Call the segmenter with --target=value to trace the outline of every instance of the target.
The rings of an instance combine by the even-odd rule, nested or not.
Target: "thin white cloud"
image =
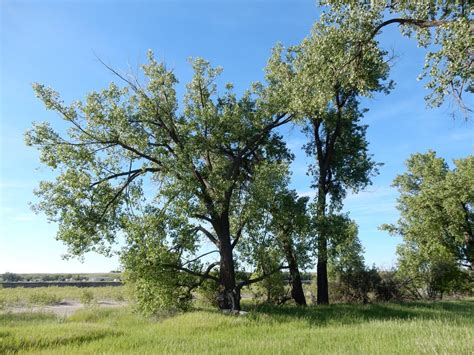
[[[36,185],[34,182],[22,181],[0,180],[0,189],[33,189]]]
[[[362,200],[365,202],[368,200],[378,200],[390,198],[391,199],[397,195],[397,192],[395,188],[388,186],[371,186],[366,189],[357,193],[349,193],[346,199],[347,202],[352,201]]]
[[[22,214],[15,215],[9,218],[11,220],[19,222],[30,222],[38,220],[38,216],[33,213],[24,213]]]
[[[310,190],[306,191],[297,191],[299,197],[307,197],[314,198],[316,195],[316,191],[314,190]]]
[[[466,131],[458,132],[448,135],[448,140],[451,141],[455,142],[460,141],[466,141],[464,140],[471,141],[474,145],[474,130],[468,130]]]
[[[350,212],[353,217],[380,217],[382,214],[386,216],[396,213],[396,199],[398,195],[396,189],[388,186],[374,186],[357,194],[349,194],[345,202],[345,210]]]

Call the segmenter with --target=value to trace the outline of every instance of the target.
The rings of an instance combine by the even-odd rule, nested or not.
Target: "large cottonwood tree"
[[[108,254],[120,235],[124,235],[131,254],[140,257],[152,247],[155,252],[145,255],[145,265],[128,259],[128,265],[148,270],[146,261],[155,267],[186,295],[205,280],[214,280],[219,286],[219,307],[223,309],[240,309],[240,288],[259,280],[237,279],[235,250],[247,222],[246,199],[250,198],[255,170],[263,162],[269,165],[282,162],[289,157],[280,137],[272,133],[273,129],[290,121],[292,115],[274,110],[265,98],[259,97],[262,88],[258,86],[237,99],[229,83],[223,95],[217,96],[215,80],[221,70],[200,59],[193,60],[194,77],[187,87],[183,108],[179,110],[175,87],[177,80],[172,71],[156,61],[150,52],[148,64],[142,66],[147,81],[145,85],[111,70],[126,82],[123,88],[112,83],[106,90],[89,93],[84,101],[76,101],[69,105],[62,103],[57,92],[37,83],[33,88],[47,108],[58,112],[69,127],[62,135],[46,123],[37,123],[26,135],[27,144],[37,147],[41,154],[41,161],[59,173],[55,180],[41,182],[36,193],[40,200],[35,209],[45,213],[49,219],[59,223],[57,238],[67,245],[71,255],[80,255],[92,250]],[[216,260],[205,259],[215,250],[202,252],[202,245],[215,248]]]

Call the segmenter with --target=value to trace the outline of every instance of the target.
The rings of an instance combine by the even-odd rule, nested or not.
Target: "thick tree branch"
[[[208,239],[217,246],[219,245],[219,241],[213,236],[211,232],[210,232],[205,228],[202,226],[200,225],[194,228],[198,231],[200,231],[205,234]]]
[[[204,279],[211,279],[217,282],[220,280],[217,277],[210,275],[210,271],[216,266],[220,264],[217,262],[213,262],[215,263],[210,264],[204,272],[205,273],[201,273],[182,266],[174,264],[161,264],[161,266],[185,272],[191,275],[203,278]]]
[[[420,19],[402,18],[392,18],[381,23],[373,30],[369,38],[370,39],[374,38],[382,28],[392,24],[407,25],[411,25],[416,27],[423,28],[437,27],[451,22],[446,20],[424,20]]]

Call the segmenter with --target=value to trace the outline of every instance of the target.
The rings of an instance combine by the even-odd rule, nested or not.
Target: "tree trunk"
[[[318,228],[318,236],[317,251],[318,255],[317,270],[317,304],[329,304],[328,276],[327,271],[327,237],[325,228],[323,228],[322,223],[325,217],[326,201],[326,193],[324,183],[325,179],[325,175],[321,175],[318,190],[317,212]]]
[[[219,240],[220,265],[219,276],[219,286],[218,305],[221,310],[240,310],[240,293],[236,288],[235,272],[232,247],[230,237],[229,221],[227,216],[224,216],[221,220],[220,226],[216,230]]]
[[[320,258],[318,255],[317,270],[317,304],[321,305],[324,304],[329,304],[328,280],[327,271],[327,261],[320,260]]]
[[[288,264],[291,280],[292,285],[291,296],[294,300],[297,305],[303,306],[307,305],[302,284],[301,277],[299,270],[297,261],[294,255],[293,250],[291,243],[291,240],[286,240],[283,244],[286,257]]]

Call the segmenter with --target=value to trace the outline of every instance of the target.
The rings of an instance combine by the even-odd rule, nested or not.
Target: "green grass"
[[[357,305],[337,305],[300,309],[293,307],[251,307],[245,316],[224,315],[212,310],[198,310],[187,313],[165,315],[151,319],[135,314],[129,308],[111,309],[84,309],[67,318],[58,318],[51,315],[37,314],[0,314],[0,353],[70,354],[123,353],[137,354],[144,353],[202,353],[225,354],[243,353],[262,354],[324,353],[353,354],[473,354],[474,344],[474,300],[426,303]]]
[[[0,288],[0,309],[13,305],[51,305],[59,303],[64,300],[76,301],[80,302],[87,298],[90,300],[106,300],[123,301],[127,298],[124,286],[116,286],[94,287],[85,288],[66,286],[68,287],[53,287],[25,288],[20,287],[16,288]],[[87,292],[87,297],[84,296]]]

